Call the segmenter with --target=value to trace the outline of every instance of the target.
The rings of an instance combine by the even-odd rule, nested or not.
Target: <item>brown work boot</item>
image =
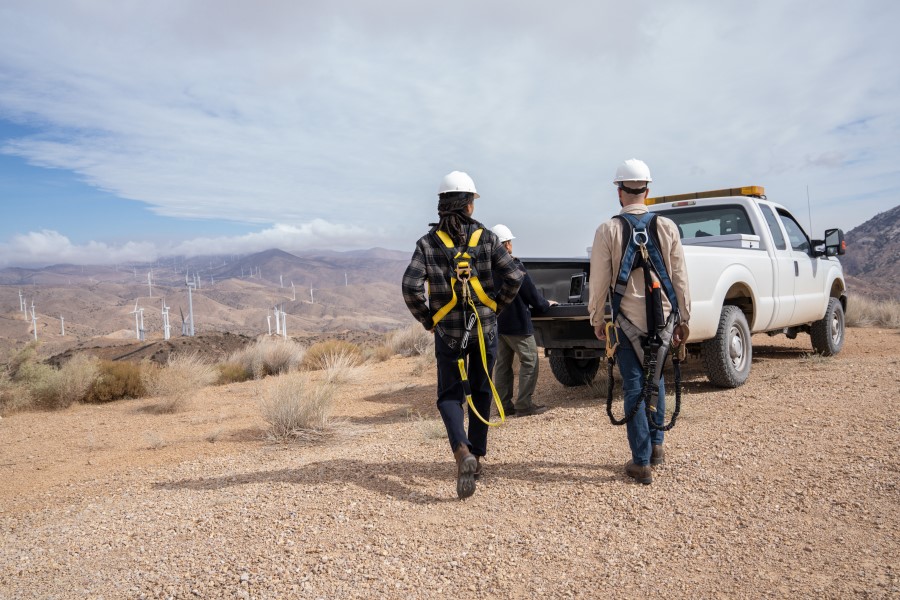
[[[463,499],[470,497],[475,491],[476,484],[474,476],[478,466],[478,461],[475,456],[471,454],[466,444],[460,444],[454,453],[458,468],[457,490],[458,498]]]
[[[473,476],[474,480],[477,481],[482,477],[483,471],[483,464],[481,460],[482,456],[476,456],[477,463],[477,467],[475,472]]]
[[[549,410],[546,406],[540,405],[535,405],[533,404],[525,408],[520,409],[516,409],[512,414],[518,417],[539,415],[544,413]]]
[[[625,471],[627,475],[644,485],[648,485],[652,483],[652,471],[650,465],[637,465],[630,459],[625,466]]]
[[[665,463],[665,453],[664,449],[662,445],[652,445],[652,451],[650,461],[650,466],[655,466],[660,465]]]

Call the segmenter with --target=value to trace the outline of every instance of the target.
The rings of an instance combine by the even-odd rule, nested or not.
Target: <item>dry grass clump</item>
[[[360,365],[364,362],[363,354],[359,346],[353,343],[341,340],[329,340],[314,344],[307,350],[302,366],[308,370],[324,370],[335,365],[342,365],[348,367],[354,367]]]
[[[363,352],[367,361],[382,362],[389,360],[394,354],[393,349],[388,345],[383,345],[373,348],[368,348]]]
[[[213,366],[207,363],[196,353],[174,354],[170,356],[165,366],[161,368],[147,365],[142,369],[141,378],[148,395],[161,397],[162,401],[153,408],[152,412],[165,413],[171,413],[182,409],[197,390],[215,383],[219,376],[217,369]]]
[[[260,403],[260,407],[264,420],[268,423],[267,434],[273,439],[284,441],[294,439],[310,439],[326,435],[331,429],[331,414],[333,406],[334,389],[329,383],[313,383],[303,374],[288,374],[277,377],[269,384]]]
[[[391,350],[393,354],[400,354],[406,357],[433,354],[434,350],[434,335],[423,329],[421,325],[417,324],[402,329],[396,330],[390,333],[387,338],[386,343]]]
[[[222,384],[237,383],[249,380],[254,375],[246,369],[244,365],[236,362],[225,362],[216,366],[219,372],[218,384]]]
[[[98,375],[86,394],[85,402],[102,403],[128,398],[138,398],[145,395],[145,389],[141,377],[141,367],[138,363],[123,361],[100,361],[98,365]]]
[[[282,374],[298,369],[304,358],[305,352],[304,347],[292,340],[287,340],[269,337],[263,337],[254,344],[234,353],[227,362],[242,366],[250,378],[260,379],[266,376]]]
[[[36,351],[37,345],[32,343],[10,357],[0,385],[0,410],[7,412],[35,408],[54,410],[65,408],[84,399],[90,387],[97,377],[98,372],[97,361],[94,357],[77,355],[71,359],[60,369],[39,362]]]
[[[900,328],[900,301],[892,299],[886,300],[876,300],[868,297],[853,295],[848,298],[848,309],[845,318],[846,325],[850,327],[881,327],[895,329]]]

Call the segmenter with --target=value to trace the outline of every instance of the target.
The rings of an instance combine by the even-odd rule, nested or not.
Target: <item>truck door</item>
[[[766,328],[773,329],[789,326],[792,321],[793,313],[795,309],[795,279],[796,281],[793,250],[788,247],[780,222],[770,206],[766,204],[758,203],[764,216],[774,243],[774,248],[771,248],[773,259],[773,297],[775,306],[772,319]]]
[[[795,304],[792,319],[792,324],[799,324],[815,321],[822,318],[825,305],[824,300],[826,293],[824,289],[826,272],[818,258],[811,257],[811,244],[809,239],[802,228],[788,212],[782,209],[778,209],[778,213],[787,234],[791,248],[795,280],[794,288]]]

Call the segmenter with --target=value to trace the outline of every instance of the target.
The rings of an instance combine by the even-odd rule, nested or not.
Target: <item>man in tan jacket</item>
[[[605,342],[605,305],[611,289],[615,289],[623,255],[623,234],[625,227],[621,218],[615,217],[599,226],[596,231],[591,254],[590,293],[589,307],[591,322],[597,338]],[[655,229],[660,253],[677,299],[678,308],[671,346],[675,347],[684,341],[690,316],[690,298],[683,251],[677,226],[667,218],[657,216]],[[651,430],[644,410],[637,410],[627,424],[627,435],[632,455],[625,468],[626,474],[644,484],[652,483],[652,466],[664,463],[663,431]],[[645,201],[649,193],[648,185],[652,180],[649,169],[641,160],[631,159],[619,166],[614,182],[617,186],[622,215],[644,216],[648,211]],[[623,382],[625,415],[631,414],[641,397],[644,377],[643,366],[625,334],[620,331],[616,359]],[[647,287],[642,269],[637,268],[632,270],[626,286],[620,287],[621,301],[616,319],[617,328],[623,317],[647,336]],[[660,379],[659,393],[656,414],[656,426],[663,425],[665,418],[664,380]],[[672,310],[671,301],[662,293],[663,317],[668,318]]]

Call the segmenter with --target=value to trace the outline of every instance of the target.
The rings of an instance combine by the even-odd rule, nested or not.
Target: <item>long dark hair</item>
[[[474,199],[474,194],[469,192],[447,192],[439,196],[438,209],[439,222],[428,224],[431,226],[436,226],[438,230],[444,230],[459,245],[465,245],[467,241],[467,225],[477,222],[466,214],[466,208]]]

